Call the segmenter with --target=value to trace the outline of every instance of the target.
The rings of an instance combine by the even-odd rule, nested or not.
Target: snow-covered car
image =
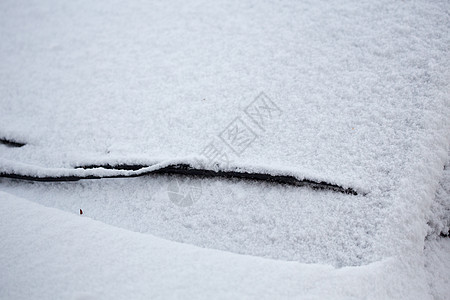
[[[450,271],[449,211],[450,193],[449,147],[450,143],[449,58],[449,1],[440,1],[186,1],[14,1],[0,1],[0,299],[394,299],[448,299]]]

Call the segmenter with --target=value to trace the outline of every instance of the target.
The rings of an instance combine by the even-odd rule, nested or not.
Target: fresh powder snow
[[[173,298],[330,299],[448,299],[450,271],[448,234],[449,226],[450,64],[449,1],[252,1],[103,1],[3,0],[0,5],[0,299],[169,299]],[[326,189],[234,178],[155,174],[133,177],[179,163],[216,172],[256,173],[351,188],[357,195]],[[130,177],[57,182],[18,180],[13,176],[46,177]],[[122,165],[141,165],[142,169],[117,169]]]

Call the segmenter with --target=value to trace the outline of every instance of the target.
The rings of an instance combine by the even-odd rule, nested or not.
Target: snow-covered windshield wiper
[[[188,163],[174,163],[159,166],[138,164],[94,164],[77,166],[73,169],[61,169],[61,174],[50,173],[46,175],[45,172],[36,173],[23,171],[0,170],[0,177],[11,178],[21,180],[48,182],[55,182],[76,181],[86,179],[121,178],[136,177],[161,174],[168,175],[172,175],[191,176],[203,178],[208,177],[219,177],[229,179],[237,179],[258,181],[304,187],[309,187],[316,190],[329,190],[347,194],[356,195],[360,194],[354,189],[323,181],[318,181],[304,178],[300,179],[292,175],[278,174],[271,174],[268,172],[256,172],[248,170],[239,169],[233,170],[213,170],[194,166]],[[21,147],[26,144],[8,139],[0,138],[0,143],[12,147]],[[92,171],[96,170],[111,171],[98,173]],[[92,172],[85,172],[79,173],[80,169]]]

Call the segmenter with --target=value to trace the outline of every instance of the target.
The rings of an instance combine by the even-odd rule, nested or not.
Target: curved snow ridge
[[[349,184],[343,184],[334,180],[328,180],[323,177],[317,176],[307,176],[296,171],[284,168],[278,169],[263,166],[237,165],[233,166],[227,165],[209,165],[202,159],[180,159],[166,160],[161,162],[147,161],[146,164],[127,162],[129,163],[109,162],[104,161],[100,164],[93,164],[76,166],[72,169],[64,168],[47,168],[20,163],[18,164],[4,159],[0,159],[0,164],[2,171],[0,171],[0,176],[5,177],[28,180],[47,181],[74,181],[84,179],[92,179],[126,177],[134,177],[155,174],[172,174],[194,176],[217,177],[236,178],[248,180],[255,180],[300,186],[308,186],[315,189],[327,189],[339,192],[356,195],[361,194],[365,195],[369,191],[360,187],[356,189]]]
[[[430,299],[426,281],[419,275],[424,270],[420,264],[405,264],[396,258],[386,258],[364,266],[337,268],[324,264],[309,264],[281,261],[203,248],[171,241],[118,228],[90,219],[40,205],[0,191],[0,215],[3,226],[3,250],[0,254],[0,266],[5,272],[0,278],[0,298],[38,298],[44,295],[51,295],[56,298],[75,298],[87,295],[95,299],[122,298],[142,299],[155,298],[197,298],[201,299],[220,298],[257,298],[268,299],[277,298],[332,299]],[[17,284],[17,278],[35,283],[26,285]]]

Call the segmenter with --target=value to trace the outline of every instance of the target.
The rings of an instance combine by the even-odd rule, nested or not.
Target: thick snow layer
[[[427,299],[427,289],[423,282],[417,281],[417,276],[408,277],[408,272],[415,272],[418,265],[409,265],[407,273],[398,261],[387,260],[360,267],[350,267],[335,269],[330,266],[277,261],[239,255],[181,244],[108,226],[90,219],[47,208],[0,191],[0,221],[2,236],[0,256],[1,280],[0,298],[11,299],[41,299],[45,298],[86,299],[165,299],[169,298],[224,299],[248,298],[261,299],[286,298],[319,299],[359,299],[363,298],[378,299]]]
[[[450,269],[449,265],[450,257],[450,239],[446,238],[434,239],[426,241],[424,253],[425,253],[425,265],[428,272],[428,278],[434,300],[443,300],[448,299],[450,292]]]
[[[248,296],[273,296],[323,298],[331,296],[354,298],[441,298],[442,284],[432,285],[429,278],[445,278],[444,267],[435,271],[424,268],[426,258],[444,256],[424,254],[425,241],[434,243],[437,234],[448,225],[447,175],[442,172],[450,146],[450,71],[449,1],[301,1],[264,2],[258,1],[118,1],[0,1],[0,138],[27,143],[18,149],[0,144],[0,171],[39,176],[130,174],[134,171],[73,169],[78,165],[135,163],[148,164],[150,169],[176,162],[195,163],[212,157],[213,167],[263,172],[326,181],[366,192],[357,196],[300,188],[233,180],[193,179],[186,184],[196,196],[179,200],[176,188],[185,178],[161,176],[62,183],[30,183],[0,178],[1,232],[2,294],[25,298],[49,291],[56,297],[71,297],[84,289],[93,295],[142,296],[211,296],[215,289],[223,297]],[[83,218],[60,211],[76,213],[83,209]],[[173,241],[214,249],[200,249]],[[118,276],[123,284],[113,284]]]
[[[282,4],[227,2],[219,3],[163,1],[146,4],[134,0],[125,5],[119,3],[82,1],[66,4],[44,1],[25,3],[21,1],[2,1],[1,17],[0,74],[0,99],[1,103],[0,134],[29,142],[28,146],[12,151],[2,151],[2,158],[47,167],[73,166],[88,160],[123,157],[143,157],[147,159],[171,159],[197,155],[236,118],[241,118],[258,137],[239,157],[221,142],[233,161],[258,166],[262,164],[278,168],[292,167],[303,173],[321,176],[329,180],[387,190],[393,189],[408,168],[416,144],[421,145],[420,135],[431,126],[429,119],[442,123],[446,112],[442,109],[447,91],[448,45],[446,2],[400,3],[387,1],[345,2],[332,5],[318,2],[286,2]],[[262,90],[283,111],[259,127],[243,111]]]
[[[447,163],[444,168],[443,176],[440,180],[438,189],[436,190],[436,194],[430,211],[429,224],[430,226],[428,235],[432,236],[442,233],[446,234],[450,233],[450,155],[449,155]]]
[[[335,266],[356,265],[364,264],[385,257],[374,242],[374,237],[383,225],[383,219],[388,211],[388,205],[375,197],[353,196],[327,191],[316,191],[308,188],[288,187],[278,185],[215,179],[194,179],[189,181],[189,186],[197,186],[202,189],[193,204],[186,207],[181,207],[172,201],[168,192],[171,186],[182,180],[182,177],[159,176],[127,179],[114,179],[87,181],[76,183],[26,183],[0,179],[1,189],[47,206],[59,208],[74,213],[78,213],[81,208],[86,216],[116,226],[143,233],[150,233],[164,238],[210,248],[286,260],[293,260],[310,263],[327,263]]]

